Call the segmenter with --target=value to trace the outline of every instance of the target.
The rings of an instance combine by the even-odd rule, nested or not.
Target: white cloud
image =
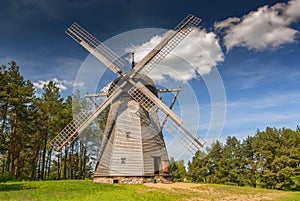
[[[216,30],[220,30],[227,27],[231,26],[239,22],[240,22],[240,18],[235,17],[231,17],[227,19],[220,22],[216,22],[214,25],[214,27]]]
[[[194,29],[189,35],[189,36],[180,43],[162,62],[159,68],[155,68],[150,72],[149,76],[153,79],[157,81],[164,81],[168,77],[181,81],[187,81],[197,77],[197,76],[202,75],[209,74],[212,69],[220,62],[224,62],[224,56],[219,44],[219,41],[215,33],[200,29]],[[135,52],[135,61],[138,62],[151,50],[161,41],[168,32],[160,36],[155,36],[147,42],[140,45],[133,46],[124,50],[127,52]]]
[[[292,0],[288,2],[288,6],[286,10],[286,13],[288,17],[289,17],[291,21],[295,21],[299,19],[300,17],[300,1],[298,0]]]
[[[85,85],[85,83],[83,82],[72,82],[73,87],[83,88]]]
[[[51,79],[53,80],[39,80],[35,82],[33,82],[33,84],[36,89],[43,89],[44,85],[50,83],[48,82],[53,81],[60,90],[66,90],[69,88],[67,87],[73,86],[77,86],[81,87],[85,84],[81,82],[79,83],[74,83],[74,81],[60,80],[56,78]]]
[[[243,47],[260,51],[263,50],[276,48],[281,46],[284,44],[292,43],[295,41],[298,31],[290,27],[291,24],[296,21],[300,18],[300,0],[290,0],[287,4],[283,3],[278,3],[273,6],[264,6],[259,8],[240,18],[229,18],[223,21],[215,23],[215,29],[218,30],[224,29],[225,33],[224,38],[224,42],[226,47],[228,51],[234,47]]]

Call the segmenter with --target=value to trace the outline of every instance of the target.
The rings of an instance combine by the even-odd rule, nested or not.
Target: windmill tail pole
[[[181,91],[181,87],[180,86],[176,89],[172,89],[170,90],[166,89],[165,91],[169,91],[174,90],[176,91],[176,93],[169,107],[172,111],[174,105],[176,101],[180,91]],[[161,126],[161,128],[162,130],[165,125],[169,117],[169,115],[166,115],[166,116]]]
[[[133,52],[131,53],[132,57],[132,70],[135,66],[134,55],[136,53]]]

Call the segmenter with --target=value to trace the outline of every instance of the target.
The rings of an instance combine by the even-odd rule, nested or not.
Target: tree
[[[64,148],[64,153],[57,153],[57,158],[53,158],[54,152],[48,141],[54,138],[72,119],[74,114],[78,114],[88,103],[84,98],[80,98],[79,92],[73,96],[78,96],[78,106],[76,109],[76,102],[72,109],[73,98],[70,95],[65,101],[60,96],[59,90],[55,83],[51,81],[43,87],[44,92],[40,98],[36,98],[33,85],[30,80],[25,80],[19,72],[19,68],[13,60],[7,68],[4,64],[0,66],[0,167],[0,180],[9,178],[18,179],[38,179],[61,178],[62,174],[66,178],[84,178],[90,175],[91,171],[91,159],[95,159],[97,154],[101,138],[101,133],[98,125],[103,126],[103,122],[105,114],[101,118],[97,119],[84,131],[80,137],[75,139],[73,143],[67,144]]]
[[[200,150],[196,152],[194,157],[192,158],[192,162],[189,161],[188,164],[188,169],[187,176],[189,180],[196,182],[207,182],[207,177],[209,174],[209,167],[208,163],[209,157],[205,157],[205,153],[204,153]]]
[[[63,100],[60,96],[59,89],[53,81],[51,81],[43,87],[44,91],[41,98],[37,101],[39,112],[38,112],[40,120],[38,128],[40,136],[40,139],[42,139],[41,156],[39,163],[41,163],[40,171],[40,175],[37,177],[43,180],[46,179],[46,176],[49,176],[51,159],[52,159],[52,147],[48,144],[49,140],[54,138],[59,132],[62,128],[61,119],[61,114],[63,106]]]
[[[200,157],[203,153],[199,151],[196,153],[191,162],[188,163],[189,167],[188,176],[192,181],[237,185],[258,186],[266,188],[285,190],[300,190],[300,174],[299,170],[300,164],[300,137],[299,126],[295,131],[285,128],[279,129],[267,127],[264,131],[257,130],[257,131],[254,137],[249,136],[241,143],[236,137],[228,137],[224,145],[217,141],[207,152],[210,153],[204,158]]]
[[[172,177],[174,181],[183,181],[186,177],[186,169],[184,164],[184,160],[176,161],[175,160],[173,157],[171,157],[170,162],[170,166],[172,174]]]
[[[239,140],[235,137],[231,137],[229,136],[226,140],[225,146],[223,147],[222,156],[220,163],[220,167],[219,167],[221,178],[220,177],[220,182],[224,184],[232,184],[243,185],[241,180],[241,176],[242,164],[241,166],[242,161],[241,148],[241,144]]]
[[[241,158],[241,163],[242,167],[241,176],[242,183],[243,185],[252,186],[255,188],[257,184],[257,159],[257,155],[259,155],[258,148],[256,144],[256,138],[254,137],[249,136],[245,139],[244,139],[242,143],[241,154],[243,158]]]
[[[11,61],[8,68],[4,65],[1,66],[1,103],[1,131],[0,135],[1,143],[1,154],[4,156],[2,161],[3,161],[2,173],[7,172],[15,178],[21,177],[21,170],[27,169],[28,164],[25,164],[23,158],[27,156],[24,155],[24,148],[27,148],[30,140],[29,136],[32,132],[31,127],[31,123],[27,119],[31,120],[32,110],[31,112],[34,96],[34,90],[33,85],[28,79],[26,82],[19,72],[19,68],[15,62]]]
[[[189,170],[187,174],[189,179],[196,182],[218,183],[221,183],[221,165],[223,154],[223,146],[219,141],[215,141],[207,150],[208,155],[205,158],[204,155],[206,154],[200,151],[196,152],[196,153],[191,162],[188,163],[188,168]]]

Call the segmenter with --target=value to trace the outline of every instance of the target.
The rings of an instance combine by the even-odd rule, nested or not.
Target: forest
[[[70,179],[84,179],[93,177],[93,162],[97,153],[97,148],[101,138],[101,134],[93,135],[82,134],[71,143],[65,145],[61,152],[55,152],[49,142],[72,120],[73,116],[80,112],[80,108],[87,103],[77,92],[65,98],[61,97],[59,89],[54,81],[44,85],[42,94],[37,96],[32,82],[23,78],[15,61],[11,61],[8,65],[1,65],[0,72],[0,182],[11,180],[37,180]],[[170,164],[174,181],[186,180],[194,182],[225,184],[229,185],[246,186],[286,190],[300,190],[300,128],[298,127],[294,130],[287,128],[267,128],[263,131],[259,130],[254,134],[241,141],[234,137],[227,137],[225,144],[217,141],[207,151],[208,155],[204,157],[205,153],[198,151],[185,168],[185,161],[176,161],[171,157]],[[85,133],[100,133],[105,124],[105,119],[101,115],[95,122],[100,129],[92,125],[86,129]]]
[[[300,127],[295,130],[285,128],[279,129],[268,127],[263,131],[258,130],[254,136],[249,136],[245,139],[241,141],[234,137],[227,137],[225,144],[218,141],[206,152],[210,154],[203,158],[204,153],[198,151],[195,155],[192,160],[188,162],[188,170],[186,173],[184,166],[184,161],[172,161],[173,176],[180,180],[187,178],[191,181],[195,182],[220,184],[242,186],[248,186],[272,189],[287,190],[300,190]]]
[[[34,180],[59,179],[83,179],[91,176],[92,172],[92,165],[90,161],[94,155],[95,150],[92,142],[96,139],[101,140],[94,136],[82,134],[80,139],[78,138],[71,143],[66,145],[60,153],[54,152],[49,142],[53,138],[72,120],[74,114],[79,113],[81,106],[85,104],[85,100],[79,97],[79,92],[65,98],[61,97],[59,89],[54,82],[51,81],[43,87],[43,92],[40,97],[36,96],[33,84],[30,80],[24,80],[15,61],[11,61],[8,67],[1,64],[0,71],[0,108],[0,124],[1,128],[0,135],[0,181],[11,180],[19,180],[23,179]],[[86,132],[90,132],[91,127],[88,127]],[[72,109],[72,103],[76,105]]]

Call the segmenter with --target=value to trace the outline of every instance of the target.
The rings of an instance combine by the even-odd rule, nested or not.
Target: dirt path
[[[168,189],[176,188],[183,189],[190,189],[194,187],[198,187],[202,185],[201,184],[187,183],[176,182],[176,183],[165,184],[161,183],[147,183],[143,184],[149,187],[154,187]]]
[[[221,186],[223,185],[217,186],[202,184],[189,183],[179,182],[175,183],[166,184],[160,183],[144,183],[145,186],[154,188],[159,189],[164,189],[173,193],[184,195],[186,195],[186,199],[182,200],[187,200],[210,201],[220,201],[218,200],[227,201],[266,201],[277,200],[284,197],[285,192],[280,192],[276,193],[271,191],[266,190],[250,189],[241,187]]]

